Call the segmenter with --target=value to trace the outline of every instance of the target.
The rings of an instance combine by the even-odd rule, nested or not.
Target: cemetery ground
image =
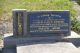
[[[65,42],[60,42],[61,43],[65,43],[67,41],[68,41],[72,42],[75,47],[79,49],[80,49],[80,34],[78,34],[72,31],[73,36],[71,36],[65,37],[66,41],[65,39]],[[5,20],[4,24],[1,25],[5,26],[5,30],[2,30],[5,32],[2,32],[6,34],[7,33],[12,33],[13,31],[12,32],[13,25],[12,27],[13,23],[12,25],[12,19],[11,21],[7,21],[7,23]],[[75,4],[74,8],[78,11],[78,15],[80,15],[80,6]],[[0,44],[1,48],[3,46],[3,42],[1,37],[0,39]],[[6,15],[5,14],[5,16],[6,16]],[[80,19],[80,18],[79,17],[79,19]],[[70,39],[71,38],[73,39]],[[72,49],[72,48],[71,47],[71,49]]]

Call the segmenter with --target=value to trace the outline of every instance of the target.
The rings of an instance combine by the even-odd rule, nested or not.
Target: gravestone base
[[[14,47],[9,47],[5,48],[7,47],[3,48],[2,53],[17,53],[15,45]]]
[[[56,36],[44,37],[18,37],[20,38],[14,37],[10,34],[5,34],[4,37],[4,47],[9,47],[21,44],[33,44],[41,42],[47,42],[45,43],[49,42],[48,43],[58,42],[62,40],[63,38],[60,36]]]

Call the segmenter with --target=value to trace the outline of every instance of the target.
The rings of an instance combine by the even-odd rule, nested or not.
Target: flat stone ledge
[[[57,43],[45,44],[41,44],[27,45],[19,45],[16,47],[17,51],[17,53],[80,53],[79,49],[75,47],[72,43],[64,42],[59,42]]]
[[[63,38],[80,38],[80,35],[76,33],[73,31],[71,31],[71,35],[66,37]],[[4,38],[11,36],[13,36],[13,33],[6,33],[8,34],[4,34]]]

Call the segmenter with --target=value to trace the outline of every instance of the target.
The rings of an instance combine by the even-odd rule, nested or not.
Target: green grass
[[[1,6],[0,11],[0,15],[2,15],[2,17],[0,17],[1,18],[5,17],[3,16],[6,15],[5,18],[6,20],[6,18],[10,18],[11,20],[12,10],[13,9],[27,9],[28,11],[39,10],[70,10],[71,16],[70,16],[73,23],[75,23],[74,25],[75,25],[77,24],[73,21],[75,20],[74,18],[76,18],[77,13],[76,12],[73,8],[74,5],[71,1],[67,0],[0,0],[0,8]],[[71,28],[75,29],[73,27]],[[71,25],[73,26],[73,24]],[[75,28],[76,28],[76,27],[75,26]],[[74,19],[74,20],[73,20],[73,19]]]
[[[0,16],[3,12],[3,0],[0,0]]]
[[[3,7],[4,5],[3,11],[4,13],[11,14],[12,9],[26,9],[31,11],[34,10],[70,10],[71,12],[71,16],[74,16],[75,12],[73,9],[73,3],[68,0],[4,0],[3,4],[4,3]]]

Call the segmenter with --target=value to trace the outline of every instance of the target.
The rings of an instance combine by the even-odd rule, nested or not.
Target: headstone
[[[62,35],[67,36],[65,35],[70,35],[70,12],[68,10],[60,11],[56,10],[58,11],[30,11],[32,12],[28,11],[28,12],[25,10],[14,10],[13,13],[13,26],[14,36],[20,36],[20,35],[24,37],[24,36],[31,37],[38,37],[49,36],[53,36],[57,35],[55,36],[59,35],[58,36]]]

